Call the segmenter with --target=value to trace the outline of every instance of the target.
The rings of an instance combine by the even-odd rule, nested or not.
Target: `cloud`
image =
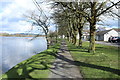
[[[29,14],[30,11],[37,11],[35,12],[39,13],[36,8],[36,7],[32,1],[33,0],[0,0],[0,5],[3,5],[1,6],[0,7],[0,26],[3,26],[1,27],[0,27],[0,31],[4,32],[15,33],[26,32],[31,30],[31,24],[27,22],[26,23],[26,18],[22,15],[27,14]],[[40,6],[47,16],[51,16],[49,15],[54,11],[52,10],[51,9],[51,5],[48,5],[50,4],[45,2],[41,4],[40,5]],[[117,24],[118,22],[117,20],[113,20],[104,16],[104,17],[101,18],[104,20],[105,24],[110,24],[110,25],[106,27],[115,27],[119,24]],[[53,27],[50,27],[50,30],[55,30],[55,26],[54,28],[55,25],[53,25],[54,23],[52,20],[50,25]],[[38,33],[40,32],[36,30],[38,29],[34,27],[33,26],[34,30],[32,30],[32,32],[37,33]]]
[[[25,21],[26,19],[23,15],[28,13],[29,15],[29,11],[35,11],[37,10],[36,7],[32,1],[33,0],[0,0],[0,2],[2,5],[2,7],[0,7],[0,16],[3,16],[1,17],[0,17],[1,21],[0,19],[0,26],[2,26],[0,29],[1,30],[4,32],[11,32],[9,33],[16,32],[22,32],[29,31],[31,28],[31,24]],[[45,14],[47,14],[48,16],[50,9],[50,5],[49,5],[45,3],[44,3],[40,5],[42,9],[43,11],[44,9]],[[35,28],[34,32],[36,30]]]

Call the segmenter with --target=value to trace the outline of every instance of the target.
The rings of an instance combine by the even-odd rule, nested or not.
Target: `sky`
[[[36,6],[33,4],[32,0],[0,0],[0,32],[13,33],[27,33],[25,32],[29,33],[27,32],[32,33],[38,33],[41,31],[38,31],[36,27],[32,26],[32,24],[26,20],[28,19],[23,15],[29,14],[30,11],[34,11],[36,10]],[[117,28],[118,26],[118,21],[117,19],[113,20],[110,18],[106,17],[105,18],[104,16],[100,18],[103,19],[104,19],[105,24],[107,24],[103,26],[105,27],[110,28]],[[50,9],[50,5],[47,4],[49,3],[44,3],[40,5],[43,10],[44,10],[45,14],[50,15],[48,14],[52,13],[52,10]],[[54,24],[51,24],[50,30],[55,30]],[[104,27],[100,25],[99,25],[96,26],[99,27]]]
[[[27,32],[34,33],[38,33],[41,31],[38,31],[36,27],[32,26],[32,25],[24,15],[26,15],[30,13],[28,12],[35,11],[36,11],[36,7],[33,3],[32,0],[0,0],[0,6],[1,4],[0,9],[0,32],[11,33],[23,33]],[[43,9],[47,16],[48,15],[49,15],[51,10],[50,7],[51,6],[47,4],[49,3],[43,3],[40,5],[42,9]],[[54,30],[54,27],[52,26],[49,28],[52,30]]]

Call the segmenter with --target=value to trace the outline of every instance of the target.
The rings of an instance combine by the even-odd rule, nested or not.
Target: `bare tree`
[[[42,27],[43,32],[44,32],[47,43],[47,50],[49,47],[49,42],[48,35],[50,24],[50,17],[49,17],[45,14],[44,9],[43,11],[39,3],[35,0],[33,0],[33,2],[35,5],[38,11],[39,12],[34,13],[36,12],[32,12],[31,14],[25,16],[29,19],[30,19],[30,23],[31,22],[33,26],[38,26],[38,30],[42,31],[41,30]],[[36,38],[38,36],[37,34]]]

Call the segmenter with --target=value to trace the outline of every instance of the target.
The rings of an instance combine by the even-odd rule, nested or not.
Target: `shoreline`
[[[50,46],[50,48],[43,51],[35,55],[34,55],[27,59],[17,64],[6,72],[2,74],[2,76],[0,78],[2,77],[3,78],[29,78],[29,76],[33,78],[44,78],[48,77],[49,71],[50,66],[51,68],[51,64],[48,63],[52,63],[54,61],[55,57],[53,55],[59,50],[56,48],[59,48],[59,43],[58,43],[52,46]],[[39,74],[41,75],[36,75],[36,72]]]
[[[0,34],[0,37],[36,37],[34,36],[28,36],[24,35],[22,36],[1,36]],[[44,36],[37,36],[40,37],[46,37]]]

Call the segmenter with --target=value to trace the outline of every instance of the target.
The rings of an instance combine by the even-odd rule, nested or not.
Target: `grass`
[[[57,51],[59,48],[60,44],[58,44],[60,43],[56,44],[53,46],[52,46],[48,49],[36,55],[35,55],[28,59],[18,64],[11,69],[9,71],[2,75],[3,80],[4,78],[6,79],[10,79],[12,80],[12,78],[16,78],[18,79],[25,78],[25,80],[33,80],[41,78],[48,78],[48,75],[50,71],[49,70],[49,69],[52,65],[53,60],[54,62],[55,57],[53,56]]]
[[[118,61],[119,49],[116,47],[103,45],[101,44],[96,44],[96,53],[94,54],[88,53],[88,48],[89,44],[88,42],[84,42],[83,45],[83,47],[81,48],[73,45],[68,42],[67,41],[68,46],[68,50],[69,49],[72,56],[73,56],[74,60],[78,62],[78,65],[80,70],[83,75],[84,78],[120,78],[120,72],[119,68],[120,70],[118,63],[120,62]]]

